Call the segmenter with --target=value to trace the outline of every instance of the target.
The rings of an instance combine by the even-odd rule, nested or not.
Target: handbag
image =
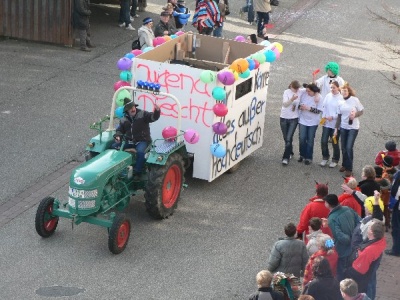
[[[141,47],[140,43],[139,38],[135,40],[133,40],[132,45],[132,50],[136,50],[136,49],[140,50],[141,48]]]

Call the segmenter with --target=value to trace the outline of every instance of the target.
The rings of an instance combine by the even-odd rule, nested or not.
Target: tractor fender
[[[178,153],[183,157],[181,158],[186,159],[188,157],[188,153],[186,149],[186,146],[184,142],[179,142],[181,143],[176,143],[171,149],[167,149],[167,151],[161,151],[156,147],[152,147],[150,151],[146,160],[147,164],[165,165],[170,155],[174,153]]]

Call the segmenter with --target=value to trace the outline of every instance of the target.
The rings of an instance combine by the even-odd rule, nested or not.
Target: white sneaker
[[[130,24],[126,27],[125,28],[125,29],[130,30],[137,30],[135,28],[130,25],[132,24]]]
[[[282,164],[284,165],[288,165],[289,162],[288,159],[287,160],[286,158],[282,160]]]
[[[137,17],[139,17],[141,16],[137,14],[133,17],[139,18]]]
[[[132,22],[134,21],[134,17],[131,16],[130,19],[131,23]]]
[[[337,163],[332,161],[329,165],[330,168],[335,168],[337,165]]]
[[[118,23],[118,26],[122,28],[123,27],[125,26],[125,22],[121,23]]]
[[[321,161],[320,165],[321,167],[325,167],[327,165],[328,161],[329,160],[325,160],[325,159]]]

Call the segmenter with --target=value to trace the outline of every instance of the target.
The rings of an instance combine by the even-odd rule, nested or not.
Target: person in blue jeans
[[[323,158],[319,166],[325,167],[328,163],[330,158],[329,147],[328,143],[329,139],[333,137],[335,131],[335,127],[338,114],[337,112],[339,104],[344,101],[342,96],[340,92],[339,84],[337,81],[333,81],[330,85],[331,92],[326,95],[323,102],[322,118],[321,121],[322,129],[321,144],[322,156]],[[341,131],[338,131],[335,139],[332,139],[332,144],[333,152],[332,159],[329,165],[330,169],[336,167],[339,161],[340,157],[340,150],[339,143],[338,139]]]
[[[254,8],[255,11],[257,15],[257,33],[258,37],[264,37],[263,30],[264,26],[269,23],[269,14],[271,10],[270,0],[253,0]]]
[[[299,140],[300,156],[297,162],[303,162],[303,160],[306,165],[310,165],[313,159],[314,140],[317,128],[320,121],[320,115],[322,108],[322,103],[321,98],[319,93],[320,91],[316,84],[312,83],[306,85],[305,93],[302,93],[300,97],[299,111]]]
[[[293,136],[298,124],[299,110],[298,112],[299,102],[300,84],[296,79],[290,83],[289,88],[284,91],[281,111],[280,118],[280,125],[283,137],[285,143],[285,147],[282,159],[282,165],[288,165],[289,161],[293,154],[293,146],[292,144],[293,140]]]
[[[360,125],[359,117],[363,114],[364,108],[359,99],[355,97],[355,93],[351,86],[346,82],[341,91],[344,101],[339,104],[338,109],[338,115],[335,127],[334,137],[337,137],[339,128],[340,130],[340,138],[343,161],[341,169],[338,171],[345,172],[346,177],[352,176],[353,164],[353,149]]]
[[[128,30],[135,30],[135,28],[133,28],[131,24],[130,9],[131,1],[129,0],[120,0],[120,10],[119,15],[118,26],[122,28],[123,27]]]
[[[155,122],[159,119],[161,112],[159,107],[156,103],[154,106],[154,111],[152,112],[145,111],[137,108],[138,105],[132,100],[125,98],[124,101],[124,115],[121,119],[116,131],[115,137],[115,141],[112,145],[112,149],[120,149],[121,145],[121,137],[124,136],[126,141],[124,149],[130,149],[134,148],[136,151],[136,163],[134,169],[135,174],[139,175],[143,170],[145,159],[145,151],[151,140],[149,123]]]

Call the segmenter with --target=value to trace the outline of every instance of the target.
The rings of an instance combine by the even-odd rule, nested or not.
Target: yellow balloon
[[[282,44],[278,43],[279,42],[275,42],[271,44],[273,45],[277,48],[280,53],[282,53],[283,49],[283,48]]]
[[[238,72],[233,70],[233,75],[234,73],[235,80],[238,80],[239,76],[239,73]]]

